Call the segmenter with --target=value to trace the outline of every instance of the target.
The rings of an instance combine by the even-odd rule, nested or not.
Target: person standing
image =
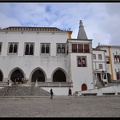
[[[9,84],[9,79],[7,82],[8,86]]]
[[[51,97],[49,98],[53,99],[53,90],[51,88],[50,93]]]
[[[72,91],[69,87],[68,96],[72,96]]]

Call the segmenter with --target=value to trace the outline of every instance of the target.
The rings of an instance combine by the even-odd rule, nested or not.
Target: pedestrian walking
[[[51,88],[50,93],[51,97],[49,98],[53,99],[53,90]]]
[[[72,96],[72,91],[69,87],[68,96]]]

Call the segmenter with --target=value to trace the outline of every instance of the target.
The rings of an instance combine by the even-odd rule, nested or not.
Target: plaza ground
[[[82,96],[78,97],[74,96],[54,96],[53,100],[48,96],[42,97],[38,96],[34,97],[24,97],[20,96],[22,97],[1,97],[0,100],[0,117],[71,117],[69,118],[74,117],[120,117],[120,96]]]

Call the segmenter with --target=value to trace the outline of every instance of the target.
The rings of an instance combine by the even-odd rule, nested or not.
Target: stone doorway
[[[12,73],[10,78],[12,82],[17,83],[15,82],[22,83],[23,83],[23,80],[24,76],[22,72],[18,69],[17,69]]]
[[[59,70],[58,70],[54,73],[53,78],[53,82],[66,82],[66,77],[63,71]]]
[[[32,82],[45,82],[45,77],[44,73],[40,70],[36,70],[32,75]]]
[[[82,91],[87,90],[87,85],[86,84],[82,84]]]

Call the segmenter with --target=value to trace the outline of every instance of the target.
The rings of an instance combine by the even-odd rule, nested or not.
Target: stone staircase
[[[102,80],[101,78],[100,80],[97,76],[96,82],[97,80],[96,84],[97,88],[101,88],[105,87],[105,85],[103,81]]]
[[[44,90],[40,87],[28,86],[7,86],[0,89],[0,96],[50,96],[50,93],[49,92]]]

